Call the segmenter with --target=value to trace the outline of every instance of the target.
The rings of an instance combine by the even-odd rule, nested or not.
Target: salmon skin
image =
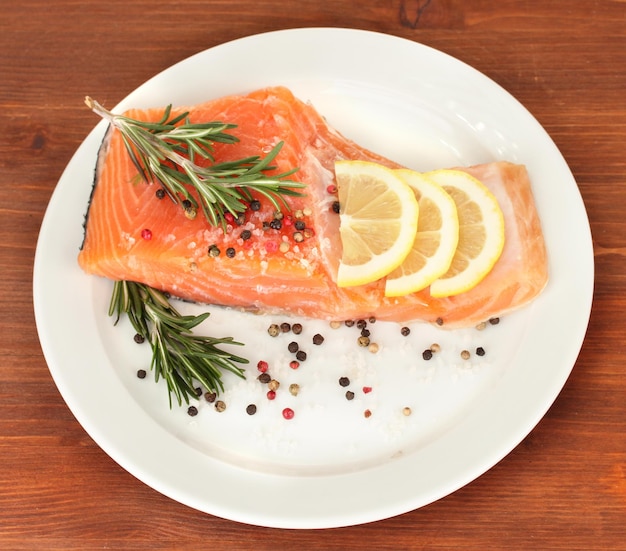
[[[299,100],[285,87],[270,87],[247,94],[224,97],[191,107],[172,110],[174,114],[188,110],[191,122],[221,121],[238,125],[234,132],[240,140],[237,144],[215,144],[214,156],[217,162],[267,154],[280,141],[285,142],[274,162],[278,174],[298,167],[291,179],[306,183],[303,197],[285,197],[290,209],[277,214],[271,202],[259,196],[260,209],[248,208],[240,219],[228,222],[226,230],[212,226],[200,215],[191,221],[170,198],[157,198],[158,184],[137,183],[137,172],[116,129],[109,131],[101,148],[96,169],[95,182],[86,218],[84,241],[77,260],[84,272],[115,280],[137,281],[170,293],[172,296],[201,303],[332,320],[369,318],[401,322],[421,320],[452,328],[474,325],[523,306],[536,297],[546,285],[548,277],[546,249],[528,175],[523,166],[500,161],[464,169],[484,183],[496,195],[505,216],[505,248],[499,260],[487,277],[472,290],[454,297],[435,299],[425,290],[403,297],[385,298],[383,280],[359,287],[339,288],[335,281],[342,250],[339,234],[339,216],[333,209],[334,162],[338,160],[368,160],[396,168],[400,165],[354,143],[329,126],[314,107]],[[160,120],[164,109],[126,111],[128,117],[153,121]]]

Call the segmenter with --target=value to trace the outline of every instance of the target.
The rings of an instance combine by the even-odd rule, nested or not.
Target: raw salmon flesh
[[[351,288],[339,288],[335,282],[341,251],[338,216],[331,207],[336,198],[328,188],[334,184],[334,162],[341,159],[374,161],[394,168],[399,165],[359,146],[330,127],[312,106],[297,99],[286,87],[271,87],[243,95],[229,96],[172,112],[189,111],[191,122],[221,121],[238,125],[233,132],[240,140],[237,144],[215,144],[215,157],[217,162],[267,154],[279,141],[285,142],[274,163],[279,174],[297,166],[298,170],[291,178],[305,183],[304,197],[287,197],[290,209],[283,212],[280,228],[267,227],[276,216],[274,205],[260,197],[260,210],[247,209],[242,223],[229,223],[225,234],[221,227],[212,227],[200,214],[191,221],[173,200],[157,198],[158,184],[136,183],[137,172],[116,130],[109,130],[99,153],[94,187],[86,218],[84,241],[77,259],[84,272],[116,280],[137,281],[168,292],[173,296],[202,303],[333,320],[368,318],[401,322],[420,320],[450,327],[472,326],[525,305],[541,292],[548,280],[546,248],[526,168],[503,161],[463,168],[481,181],[496,195],[505,218],[505,248],[499,260],[484,280],[468,292],[444,299],[433,299],[426,290],[402,297],[384,298],[384,281]],[[164,109],[130,110],[125,115],[142,120],[160,120]]]

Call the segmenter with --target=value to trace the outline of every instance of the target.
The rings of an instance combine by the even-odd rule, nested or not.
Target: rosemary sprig
[[[286,179],[296,172],[297,168],[278,174],[267,174],[276,168],[272,164],[284,142],[278,143],[264,158],[253,156],[233,161],[216,163],[213,157],[213,144],[217,142],[229,144],[236,143],[239,138],[227,132],[237,125],[218,122],[191,123],[186,112],[171,118],[171,105],[165,109],[162,119],[157,122],[145,122],[110,112],[90,97],[86,97],[85,102],[89,108],[119,130],[129,155],[141,178],[148,183],[153,182],[159,183],[171,199],[182,206],[188,216],[194,217],[199,207],[210,224],[225,226],[225,215],[228,211],[235,217],[245,211],[254,191],[268,199],[278,211],[287,206],[285,196],[302,196],[296,189],[304,187],[303,183]],[[203,159],[206,166],[196,163],[197,158]],[[190,193],[191,188],[196,191],[196,195]]]
[[[173,307],[164,293],[144,284],[126,281],[116,281],[114,286],[109,309],[109,316],[116,316],[116,325],[122,314],[126,314],[138,335],[149,341],[152,349],[151,369],[154,373],[156,382],[163,377],[167,384],[170,406],[174,395],[179,405],[184,401],[189,404],[189,397],[197,399],[195,388],[196,382],[209,391],[218,393],[223,390],[222,371],[229,371],[241,377],[245,376],[243,370],[235,364],[247,364],[248,360],[220,349],[221,344],[243,345],[230,337],[220,338],[194,335],[192,330],[210,316],[208,312],[197,316],[189,315],[183,316]]]

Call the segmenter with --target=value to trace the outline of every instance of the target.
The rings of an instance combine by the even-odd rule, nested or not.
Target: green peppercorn
[[[358,345],[361,347],[367,347],[370,345],[370,341],[369,337],[363,336],[359,336],[359,337],[357,340]]]

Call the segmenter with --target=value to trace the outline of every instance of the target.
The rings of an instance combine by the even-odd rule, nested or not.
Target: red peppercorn
[[[364,394],[370,393],[372,391],[372,387],[366,386],[364,386],[363,389],[362,388]]]
[[[331,184],[327,186],[327,192],[330,194],[336,194],[337,192],[337,186],[333,184]]]
[[[274,400],[276,397],[276,392],[273,390],[269,390],[266,395],[269,400]]]
[[[298,369],[300,365],[300,363],[296,360],[292,360],[289,365],[292,369]]]
[[[274,241],[268,241],[265,243],[265,247],[266,251],[270,253],[275,252],[278,250],[278,244]]]
[[[150,229],[146,228],[141,231],[141,237],[146,240],[151,240],[152,238],[152,233]]]
[[[268,366],[269,367],[267,362],[263,360],[260,360],[257,365],[257,369],[262,373],[264,373],[268,370]]]
[[[293,418],[295,414],[293,410],[290,408],[285,408],[284,410],[283,408],[282,414],[285,419],[289,420]]]
[[[224,217],[227,223],[232,224],[235,222],[235,218],[232,213],[228,212],[227,211],[224,215]]]

